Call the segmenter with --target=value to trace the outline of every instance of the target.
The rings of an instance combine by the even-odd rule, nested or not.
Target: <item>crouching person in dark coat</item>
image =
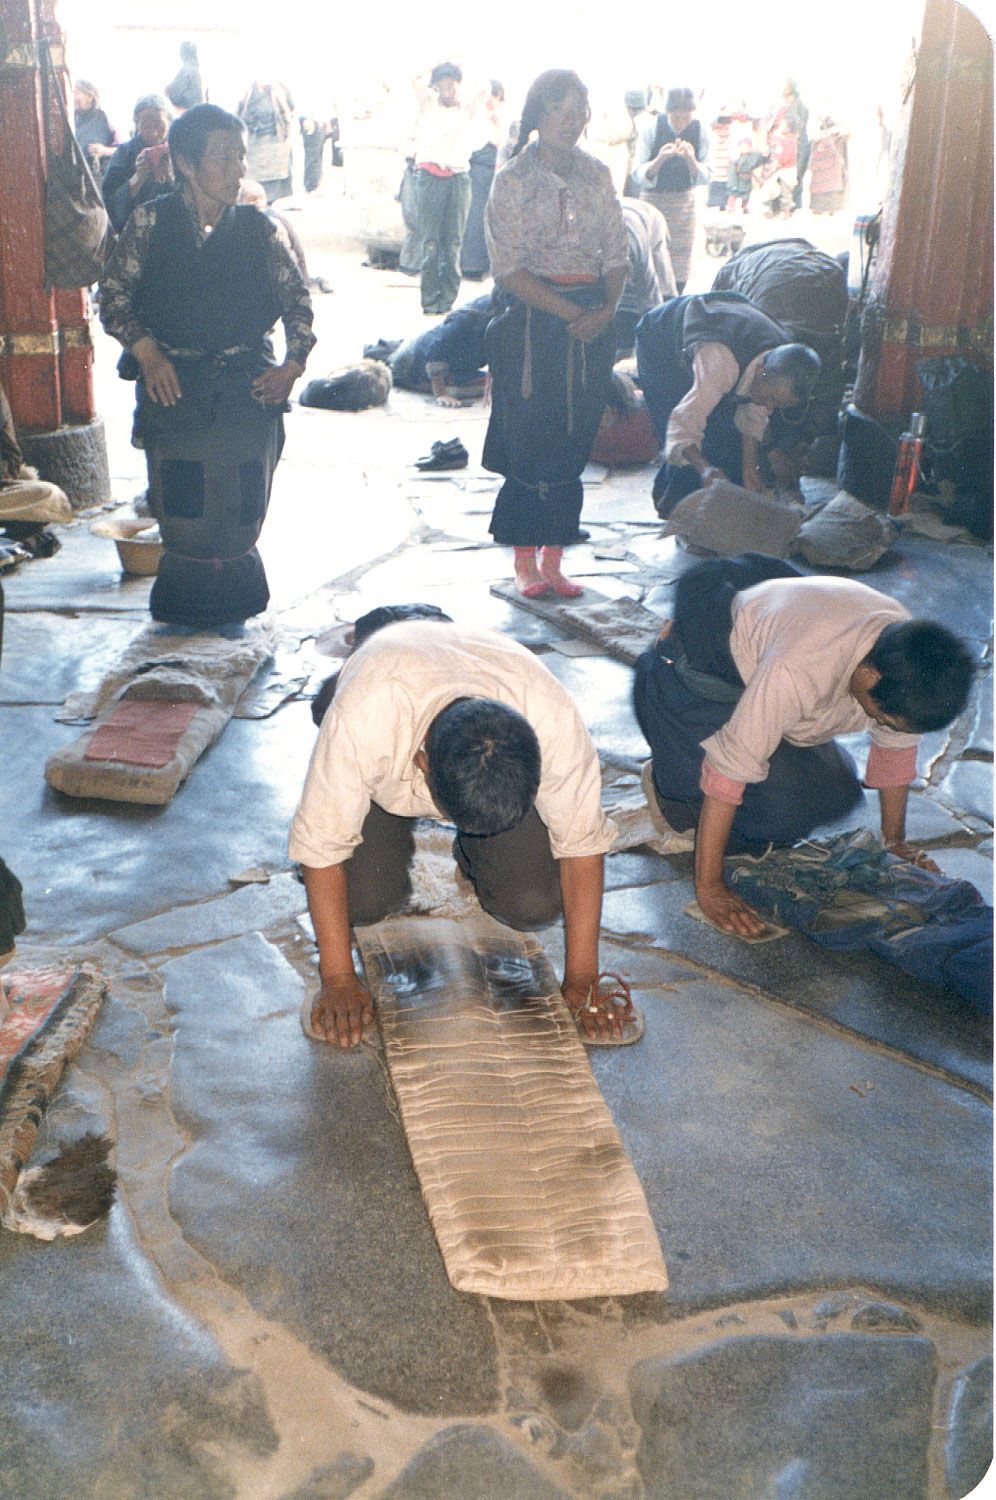
[[[658,514],[666,518],[680,500],[714,478],[724,478],[757,492],[763,488],[757,465],[757,450],[772,410],[805,409],[820,373],[820,360],[813,350],[792,341],[786,330],[737,293],[722,292],[679,297],[647,313],[636,328],[636,349],[641,385],[665,459],[651,491]]]

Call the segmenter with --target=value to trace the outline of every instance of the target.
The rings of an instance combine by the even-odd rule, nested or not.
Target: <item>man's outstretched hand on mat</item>
[[[622,1037],[623,1019],[612,1003],[598,994],[598,974],[584,978],[571,978],[566,976],[561,986],[561,991],[580,1030],[590,1037]]]
[[[323,978],[321,988],[312,1005],[311,1020],[313,1030],[324,1037],[329,1044],[346,1049],[356,1046],[373,1023],[374,1003],[371,994],[354,974]]]

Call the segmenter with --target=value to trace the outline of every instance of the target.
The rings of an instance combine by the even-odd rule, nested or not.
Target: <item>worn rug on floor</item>
[[[387,1063],[415,1168],[451,1284],[460,1291],[519,1300],[568,1299],[665,1290],[667,1273],[643,1190],[602,1097],[549,961],[536,939],[505,927],[483,913],[463,920],[398,916],[356,931],[368,983],[376,999]]]
[[[512,583],[491,584],[490,593],[560,627],[570,634],[597,645],[608,655],[630,665],[658,638],[664,619],[636,600],[625,595],[613,600],[586,585],[584,596],[569,602],[550,594],[534,599],[523,598]]]
[[[72,694],[58,717],[68,719],[94,718],[96,725],[48,756],[44,777],[55,789],[72,796],[155,805],[167,804],[203,752],[219,737],[258,670],[272,656],[273,632],[266,624],[250,624],[238,633],[194,632],[178,627],[148,626],[136,637],[94,693]]]
[[[36,1223],[25,1224],[18,1188],[46,1109],[68,1063],[74,1058],[85,1040],[109,989],[104,977],[90,969],[4,973],[2,984],[3,1005],[0,1022],[0,1216],[6,1228],[35,1233],[46,1239],[77,1231],[83,1225],[65,1222],[65,1215],[57,1213],[50,1233],[39,1229]],[[108,1178],[113,1187],[111,1169],[99,1165],[107,1154],[104,1150],[97,1152],[97,1175],[103,1186],[105,1207],[108,1202]]]

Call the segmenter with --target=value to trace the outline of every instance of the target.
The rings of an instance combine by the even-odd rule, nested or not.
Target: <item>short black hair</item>
[[[963,641],[946,628],[934,622],[921,620],[891,624],[881,632],[867,658],[881,675],[878,681],[870,690],[870,695],[884,712],[902,718],[915,733],[924,733],[946,727],[965,708],[975,670],[975,661]]]
[[[817,353],[803,343],[785,343],[766,351],[764,355],[764,372],[769,378],[788,380],[798,404],[805,404],[810,400],[816,388],[822,369],[821,361]]]
[[[448,705],[432,720],[426,737],[425,751],[429,765],[427,782],[435,803],[462,833],[479,836],[493,836],[519,824],[534,802],[540,782],[541,756],[536,733],[524,716],[510,706],[488,698],[462,698]]]
[[[211,103],[202,103],[183,112],[170,126],[167,138],[174,164],[178,156],[195,168],[199,166],[203,158],[209,136],[215,131],[224,131],[244,137],[246,128],[239,117]]]
[[[376,632],[388,625],[416,620],[429,619],[452,623],[452,618],[435,605],[419,602],[413,603],[379,606],[358,617],[354,625],[353,650],[357,649]]]
[[[462,82],[463,76],[462,70],[457,64],[448,61],[435,65],[430,74],[430,86],[434,86],[445,79],[452,79],[458,84]]]

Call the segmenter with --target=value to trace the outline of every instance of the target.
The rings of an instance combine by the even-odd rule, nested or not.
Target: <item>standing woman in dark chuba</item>
[[[561,572],[562,548],[576,542],[583,497],[582,478],[605,407],[616,346],[612,320],[627,277],[627,236],[608,168],[577,147],[590,115],[587,90],[576,73],[554,69],[537,77],[525,97],[513,157],[495,176],[486,210],[485,228],[492,270],[503,309],[487,328],[485,349],[493,380],[492,412],[483,452],[483,467],[504,476],[489,528],[497,544],[514,548],[516,587],[529,598],[550,592],[574,598],[584,590]]]

